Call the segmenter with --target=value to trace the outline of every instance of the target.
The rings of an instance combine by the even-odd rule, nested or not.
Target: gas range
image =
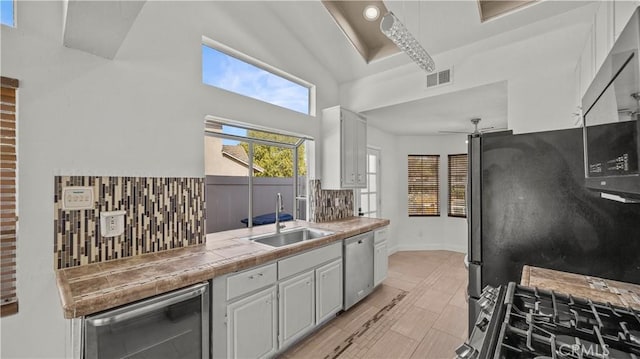
[[[510,282],[506,287],[494,288],[486,287],[479,302],[482,310],[468,341],[455,351],[458,358],[472,359],[479,358],[509,359],[528,358],[542,359],[549,358],[594,359],[621,358],[640,359],[640,311],[539,289],[520,286]]]

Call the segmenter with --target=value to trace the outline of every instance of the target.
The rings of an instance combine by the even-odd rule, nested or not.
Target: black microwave
[[[640,42],[640,6],[624,28],[582,99],[585,166],[585,187],[605,193],[603,197],[611,196],[637,202],[640,197],[640,60],[639,56]]]

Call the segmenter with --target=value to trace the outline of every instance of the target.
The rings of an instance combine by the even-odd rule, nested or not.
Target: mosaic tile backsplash
[[[322,189],[320,180],[310,180],[310,209],[309,222],[324,222],[331,221],[353,216],[354,199],[353,190],[326,190]],[[338,199],[339,205],[336,207],[336,199]]]
[[[85,176],[56,176],[54,194],[54,266],[59,269],[104,261],[204,243],[205,239],[205,219],[204,178],[105,177]],[[94,188],[94,209],[86,210],[62,210],[62,188],[69,186],[89,186]],[[100,232],[100,212],[126,210],[123,235],[112,237],[101,237]]]

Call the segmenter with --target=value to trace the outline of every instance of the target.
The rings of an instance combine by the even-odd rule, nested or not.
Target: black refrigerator
[[[513,135],[511,131],[469,136],[469,167],[468,212],[469,238],[468,250],[469,270],[469,318],[470,332],[478,313],[477,300],[485,285],[498,286],[513,281],[519,283],[523,264],[640,284],[640,204],[625,204],[601,198],[599,193],[585,188],[582,128]]]

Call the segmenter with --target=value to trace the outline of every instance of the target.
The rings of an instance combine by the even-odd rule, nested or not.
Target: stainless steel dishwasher
[[[373,273],[374,271],[374,237],[373,232],[368,232],[363,234],[348,238],[344,240],[344,252],[345,258],[344,269],[344,310],[348,309],[373,291],[374,283]]]
[[[94,315],[86,316],[84,323],[85,329],[84,358],[189,358],[200,359],[209,357],[209,298],[208,283],[203,283]]]

